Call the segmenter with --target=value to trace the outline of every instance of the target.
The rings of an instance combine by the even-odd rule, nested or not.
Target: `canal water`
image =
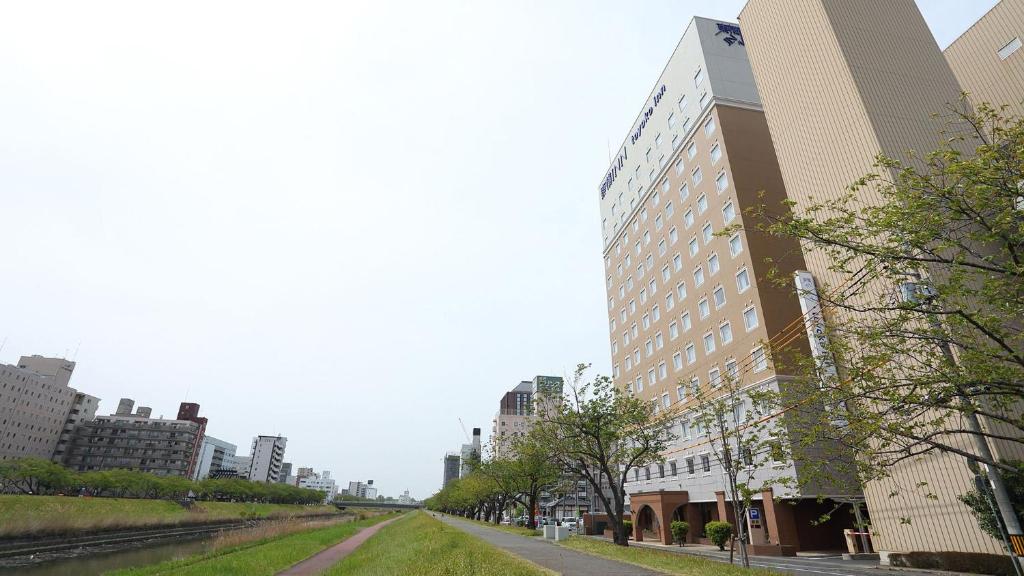
[[[0,576],[95,576],[117,569],[143,566],[203,553],[210,550],[212,535],[199,538],[179,539],[151,544],[143,542],[127,545],[119,545],[116,549],[100,550],[92,548],[85,552],[73,550],[37,556],[31,559],[0,559]]]

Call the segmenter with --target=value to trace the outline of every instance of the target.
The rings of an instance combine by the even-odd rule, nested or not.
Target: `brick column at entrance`
[[[687,534],[687,543],[698,543],[699,535],[703,532],[703,528],[700,524],[702,517],[699,504],[689,503],[686,506],[686,521],[691,525]]]
[[[770,488],[762,492],[762,498],[765,515],[765,521],[769,536],[770,543],[778,545],[798,545],[798,539],[793,508],[790,504],[778,503],[774,500],[773,490]]]
[[[715,491],[716,496],[718,513],[720,521],[731,522],[728,515],[726,505],[724,491]]]

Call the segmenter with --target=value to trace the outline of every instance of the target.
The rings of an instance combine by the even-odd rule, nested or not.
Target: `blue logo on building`
[[[739,26],[733,24],[723,23],[717,23],[718,32],[716,32],[715,36],[725,34],[723,41],[729,45],[738,44],[741,46],[746,46]]]

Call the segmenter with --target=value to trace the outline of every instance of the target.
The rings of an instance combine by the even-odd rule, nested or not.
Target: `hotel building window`
[[[759,322],[758,321],[757,313],[755,307],[751,306],[743,311],[743,317],[745,329],[749,331],[757,327]]]
[[[750,286],[749,276],[746,268],[742,268],[736,275],[737,292],[742,293],[746,291]]]
[[[734,257],[743,251],[742,241],[740,237],[739,232],[731,237],[729,241],[730,253],[731,256]]]
[[[733,204],[730,200],[723,205],[722,211],[723,217],[723,221],[726,225],[732,222],[735,217],[735,209]]]
[[[719,331],[720,339],[723,345],[731,342],[733,338],[730,322],[725,322],[719,327]]]

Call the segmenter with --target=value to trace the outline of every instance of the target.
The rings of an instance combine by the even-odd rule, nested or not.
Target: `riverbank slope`
[[[314,505],[215,502],[196,502],[189,508],[170,500],[20,495],[0,495],[0,538],[14,538],[140,527],[175,526],[219,521],[258,518],[283,518],[299,516],[340,513],[334,506]]]

